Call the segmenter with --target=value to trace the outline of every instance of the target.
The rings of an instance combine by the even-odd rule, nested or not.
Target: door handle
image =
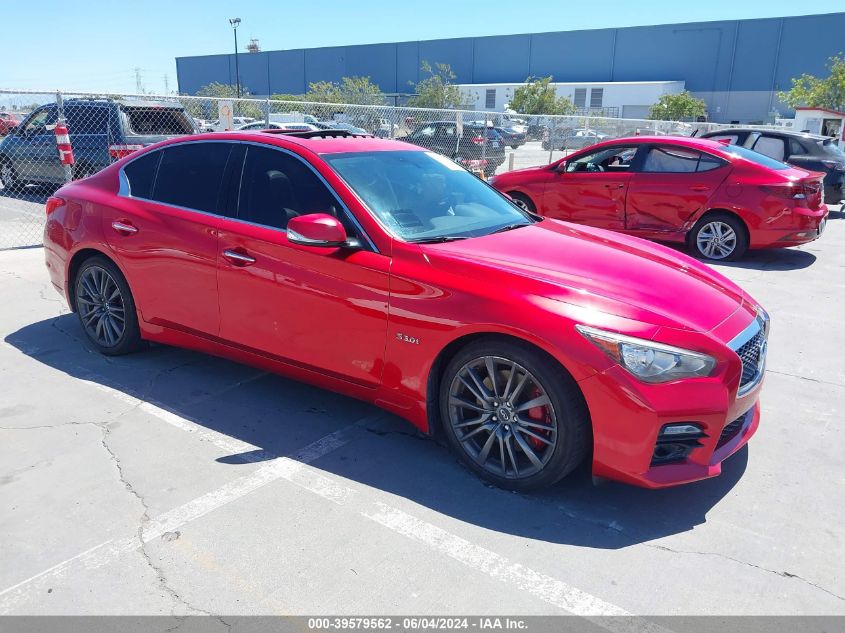
[[[222,252],[224,257],[233,264],[239,266],[247,266],[256,263],[256,259],[244,253],[229,249]]]
[[[625,185],[620,183],[621,184],[605,184],[604,186],[607,188],[614,188],[621,189],[625,187]]]
[[[117,232],[123,235],[129,235],[134,234],[138,232],[138,228],[128,222],[118,220],[111,223],[111,227]]]
[[[691,188],[692,191],[700,192],[705,191],[709,191],[710,187],[706,185],[701,184],[699,185],[692,185]]]

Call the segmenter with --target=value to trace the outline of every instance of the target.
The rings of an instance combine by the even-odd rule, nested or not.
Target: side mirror
[[[287,225],[287,237],[289,242],[299,245],[317,247],[341,247],[349,245],[346,231],[338,219],[333,216],[323,213],[316,213],[298,216],[290,219]]]

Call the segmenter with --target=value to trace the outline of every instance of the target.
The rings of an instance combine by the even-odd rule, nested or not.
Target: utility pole
[[[163,76],[165,91],[165,95],[169,95],[169,77],[167,73]]]
[[[136,93],[138,94],[142,94],[143,90],[141,74],[141,67],[135,67]]]
[[[239,75],[238,56],[237,33],[237,28],[241,22],[241,18],[233,18],[228,20],[233,29],[234,36],[235,52],[235,60],[236,82],[236,90],[237,98],[240,99],[240,86]]]

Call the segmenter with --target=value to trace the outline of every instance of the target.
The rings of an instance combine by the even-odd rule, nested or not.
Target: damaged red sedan
[[[824,230],[828,210],[822,199],[824,174],[791,166],[746,148],[701,138],[659,136],[615,139],[596,144],[552,164],[504,173],[491,178],[491,185],[511,196],[516,205],[548,217],[618,231],[653,240],[685,244],[697,257],[713,260],[736,260],[748,250],[796,246],[817,239]]]
[[[92,177],[62,187],[47,203],[45,258],[52,282],[76,313],[91,345],[104,354],[128,354],[150,341],[190,348],[255,365],[371,402],[407,419],[425,433],[443,433],[454,451],[475,473],[504,488],[527,489],[554,484],[587,459],[595,475],[655,488],[719,475],[722,462],[746,443],[758,426],[769,320],[761,306],[730,281],[688,257],[640,239],[536,217],[445,157],[405,143],[330,130],[300,133],[274,131],[218,133],[162,142],[126,157]]]

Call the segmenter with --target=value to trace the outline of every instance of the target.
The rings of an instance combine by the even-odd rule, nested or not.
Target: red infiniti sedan
[[[591,146],[550,165],[514,171],[493,177],[490,184],[511,196],[515,203],[530,211],[549,217],[622,232],[653,240],[685,243],[696,256],[714,260],[732,260],[741,257],[748,248],[754,249],[795,246],[817,239],[823,230],[828,210],[822,199],[824,174],[793,167],[742,147],[700,138],[659,136],[614,139]]]
[[[130,155],[91,177],[64,186],[46,203],[45,256],[51,280],[75,312],[92,347],[107,355],[125,354],[153,341],[225,356],[368,401],[407,419],[424,433],[443,433],[454,450],[475,472],[502,487],[525,489],[553,484],[588,458],[595,475],[649,487],[675,485],[718,475],[722,461],[742,447],[758,427],[769,318],[761,307],[733,283],[694,260],[651,242],[533,216],[450,160],[417,146],[338,131],[288,132],[270,130],[199,135],[162,142]]]

